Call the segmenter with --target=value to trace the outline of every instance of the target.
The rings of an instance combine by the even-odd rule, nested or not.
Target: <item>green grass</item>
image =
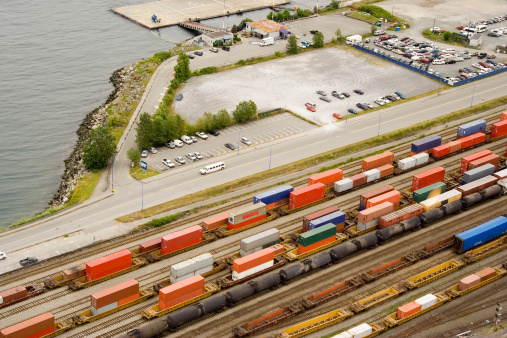
[[[429,29],[425,29],[422,33],[423,37],[429,40],[447,44],[454,46],[458,46],[465,47],[469,48],[468,43],[461,43],[457,41],[449,39],[450,40],[445,40],[444,38],[444,34],[442,33],[434,33]]]
[[[139,167],[134,167],[136,168],[131,169],[131,176],[139,180],[142,180],[159,174],[159,172],[155,170],[148,167],[146,171],[143,170]]]
[[[91,197],[96,186],[97,185],[104,170],[98,170],[98,171],[85,174],[82,178],[79,179],[77,184],[70,194],[69,201],[65,206],[68,207],[73,205],[87,200]]]

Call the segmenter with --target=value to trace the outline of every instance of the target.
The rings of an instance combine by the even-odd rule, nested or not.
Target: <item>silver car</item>
[[[241,142],[248,146],[252,145],[252,143],[248,138],[244,137],[242,139],[241,137]]]
[[[177,157],[176,156],[175,161],[182,165],[186,163],[185,159],[182,157]]]
[[[199,160],[203,159],[203,157],[199,152],[195,152],[193,153],[195,157]]]
[[[195,153],[187,153],[186,156],[187,158],[193,161],[196,161],[197,159],[197,157],[193,154]]]
[[[174,168],[175,166],[173,162],[167,159],[163,159],[162,162],[162,163],[170,168]]]
[[[144,158],[146,158],[147,157],[149,153],[148,150],[143,150],[141,153],[141,157]]]

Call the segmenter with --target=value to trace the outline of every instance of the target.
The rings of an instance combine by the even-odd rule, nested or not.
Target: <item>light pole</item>
[[[348,114],[349,110],[348,112],[350,102],[350,98],[349,97],[348,101],[346,115],[346,123],[348,123]]]
[[[241,129],[238,134],[238,155],[239,155],[240,141],[240,137]]]
[[[381,110],[379,113],[379,120],[378,133],[378,137],[380,133],[381,118]]]
[[[270,170],[271,164],[272,148],[272,146],[269,140],[268,141],[268,142],[270,146],[270,154],[269,165],[268,170]]]
[[[142,192],[142,206],[141,211],[145,210],[144,209],[143,207],[144,203],[144,185],[142,181],[142,180],[139,179],[140,184],[141,182]]]
[[[111,174],[112,172],[112,190],[113,194],[115,192],[114,187],[114,165],[115,159],[113,156],[112,165],[112,169]]]
[[[473,87],[473,91],[472,96],[470,108],[471,106],[472,108],[474,95],[475,89],[475,84]]]

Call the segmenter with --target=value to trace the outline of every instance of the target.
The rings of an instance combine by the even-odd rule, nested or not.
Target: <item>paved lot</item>
[[[149,167],[160,172],[175,170],[179,167],[188,167],[192,165],[192,161],[188,159],[185,155],[190,152],[199,152],[204,156],[203,160],[195,161],[196,166],[201,167],[205,164],[211,163],[205,159],[209,158],[213,158],[233,152],[234,151],[229,149],[224,146],[225,143],[232,143],[237,148],[238,146],[238,139],[245,137],[251,140],[253,144],[248,146],[242,143],[239,144],[239,151],[248,147],[255,147],[256,145],[297,134],[317,127],[308,123],[287,113],[283,113],[244,124],[234,126],[220,130],[220,135],[216,137],[209,135],[207,140],[203,140],[199,138],[197,143],[186,145],[180,148],[170,149],[166,147],[161,147],[157,148],[158,153],[149,155],[146,161]],[[169,168],[162,163],[163,158],[169,159],[175,164],[175,168]],[[184,165],[180,165],[173,160],[178,156],[184,157],[187,163]],[[236,148],[235,152],[239,152]]]

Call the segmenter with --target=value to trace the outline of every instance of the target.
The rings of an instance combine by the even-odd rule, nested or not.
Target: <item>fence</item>
[[[490,76],[503,72],[507,71],[507,67],[497,70],[492,71],[485,74],[479,75],[478,76],[453,83],[448,83],[448,81],[444,78],[439,77],[417,68],[395,59],[390,56],[383,55],[373,51],[372,49],[354,44],[353,47],[360,50],[371,54],[406,68],[417,72],[425,76],[430,77],[445,84],[449,84],[453,86],[457,86],[477,80]]]

